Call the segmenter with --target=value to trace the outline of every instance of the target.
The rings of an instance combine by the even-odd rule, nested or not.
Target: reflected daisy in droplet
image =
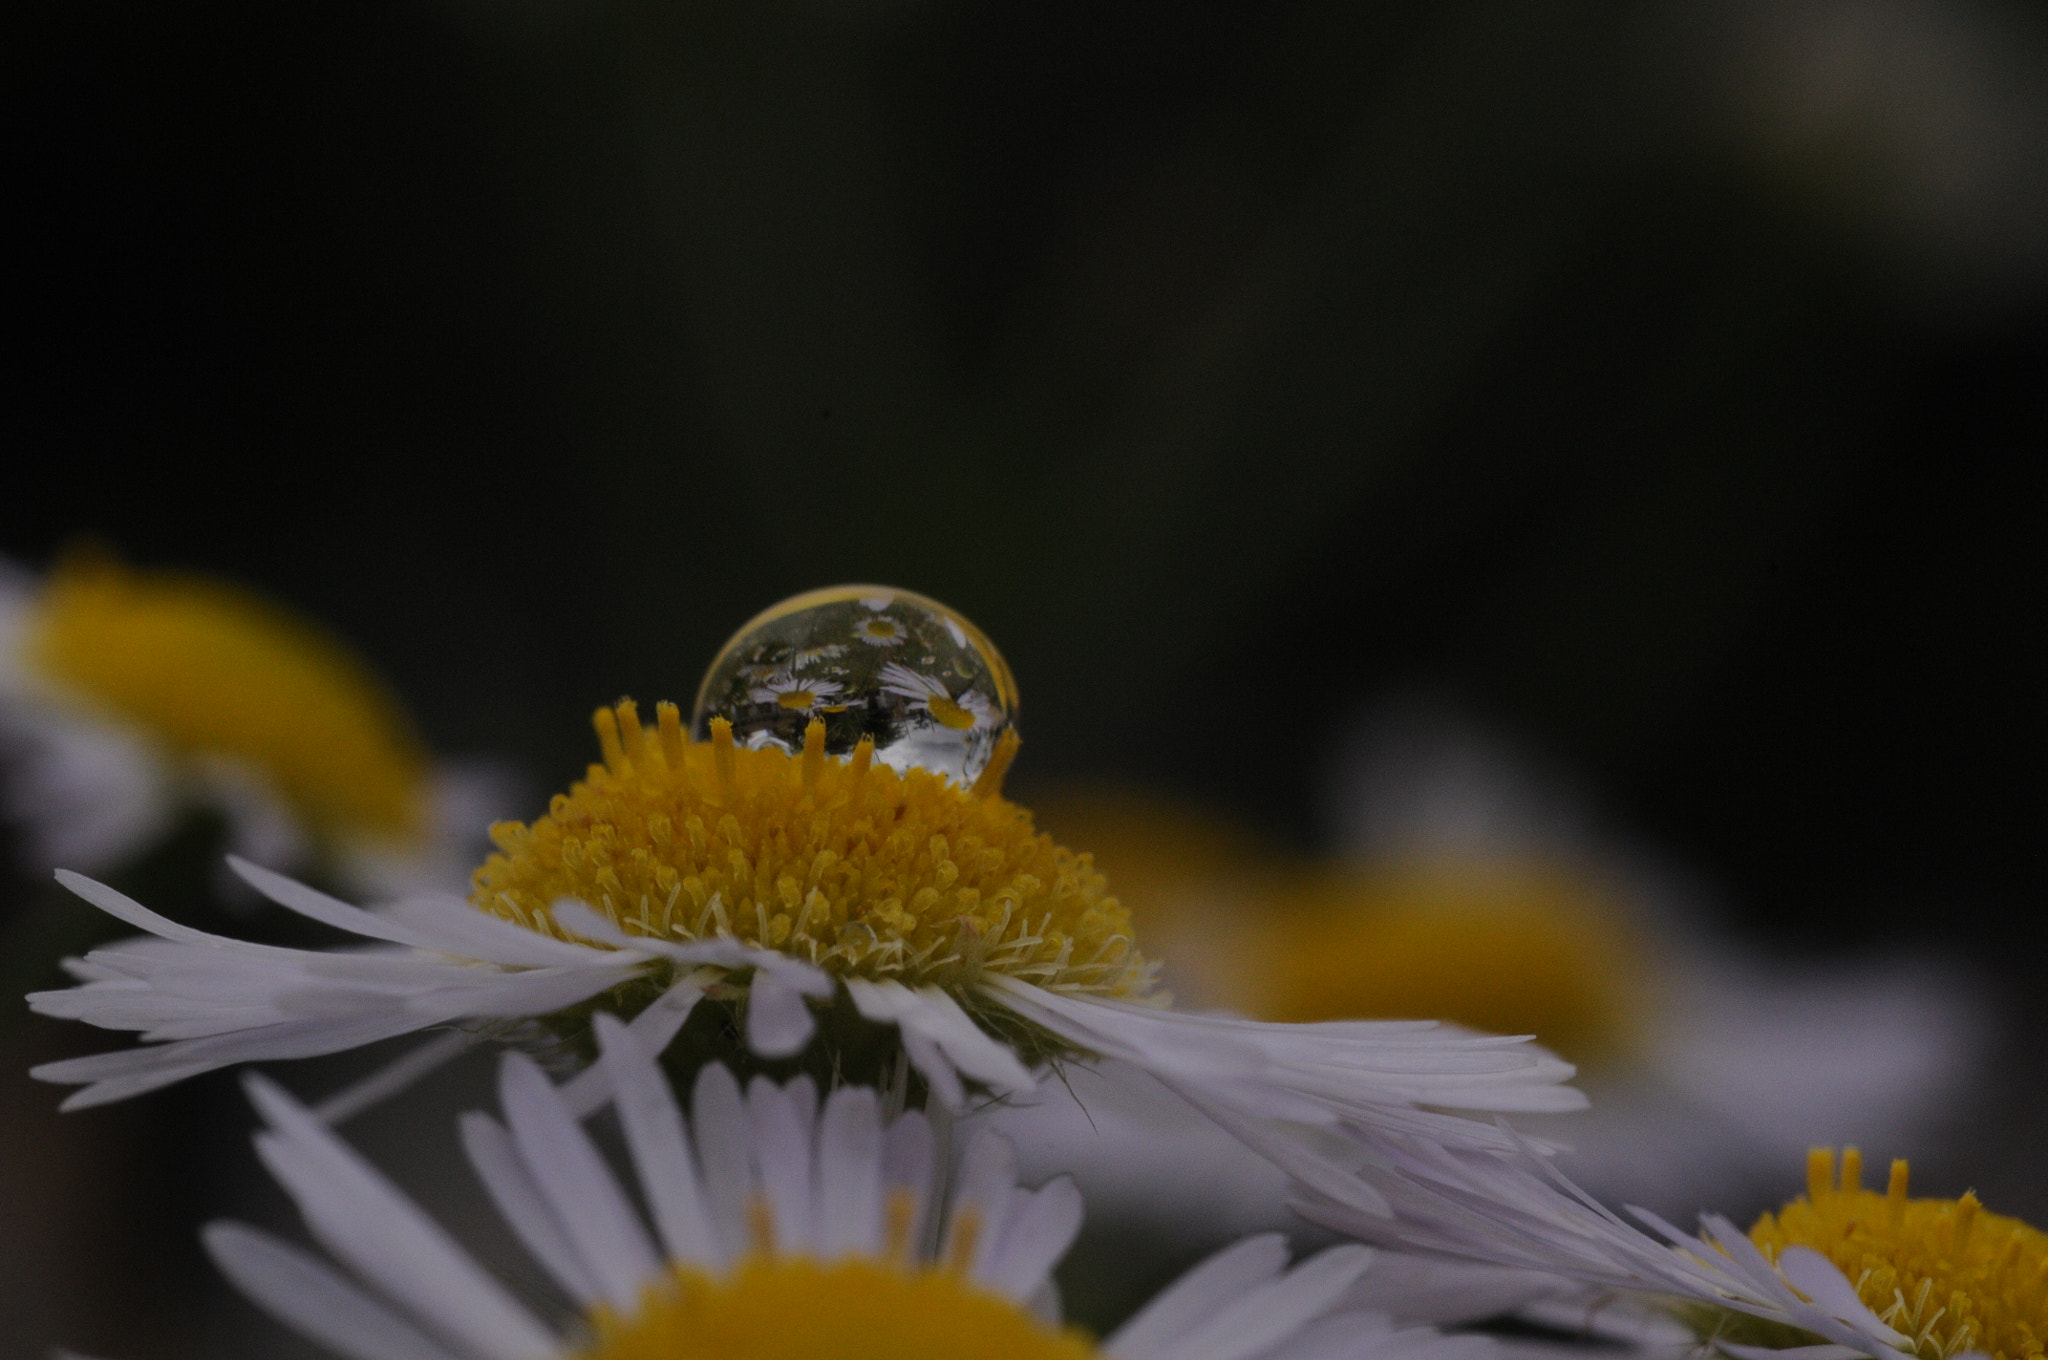
[[[839,682],[803,678],[789,673],[775,674],[749,692],[754,703],[774,704],[784,711],[808,713],[845,688]]]
[[[889,648],[900,646],[907,638],[908,632],[902,623],[895,619],[876,612],[872,617],[860,620],[854,626],[854,635],[862,642],[874,647]],[[878,605],[869,605],[870,609],[887,608],[887,601]]]
[[[799,751],[741,744],[718,709],[698,714],[710,740],[687,740],[678,708],[663,703],[651,728],[625,700],[595,715],[603,760],[534,822],[494,827],[498,849],[475,874],[471,899],[411,898],[369,913],[245,866],[243,873],[281,904],[379,944],[335,951],[267,951],[190,932],[99,886],[71,877],[73,890],[158,938],[95,952],[77,967],[84,986],[33,996],[35,1009],[169,1041],[41,1067],[43,1080],[90,1083],[68,1106],[114,1099],[233,1062],[324,1053],[463,1020],[473,1031],[520,1019],[570,1058],[589,1053],[588,1006],[602,993],[660,1051],[688,1024],[697,1038],[677,1050],[739,1062],[798,1059],[818,1072],[902,1088],[950,1109],[1033,1091],[1048,1068],[1089,1066],[1139,1072],[1299,1180],[1357,1192],[1368,1213],[1387,1206],[1350,1176],[1346,1127],[1385,1122],[1466,1149],[1512,1150],[1500,1129],[1454,1111],[1560,1111],[1582,1106],[1568,1065],[1522,1039],[1475,1035],[1423,1021],[1286,1026],[1172,1011],[1154,983],[1156,965],[1138,949],[1130,916],[1088,857],[1057,844],[1000,791],[1019,742],[1010,724],[952,736],[993,738],[977,774],[978,746],[939,746],[944,769],[887,766],[866,719],[896,740],[889,706],[851,702],[835,738],[822,718],[807,723]],[[976,651],[953,659],[979,686],[1013,697],[1006,666],[963,624]],[[603,1069],[589,1069],[578,1098],[601,1097]],[[935,728],[902,741],[914,755],[937,737]],[[459,1039],[437,1039],[418,1064],[453,1050]]]
[[[622,1186],[557,1089],[522,1055],[506,1056],[499,1080],[503,1121],[475,1112],[461,1122],[466,1153],[504,1220],[577,1312],[558,1325],[504,1287],[377,1171],[280,1089],[252,1077],[249,1090],[267,1125],[256,1147],[334,1263],[245,1224],[213,1223],[203,1235],[212,1257],[245,1295],[281,1321],[351,1360],[817,1360],[955,1360],[968,1354],[998,1360],[1215,1360],[1427,1357],[1431,1360],[1482,1360],[1488,1343],[1402,1330],[1344,1308],[1346,1293],[1371,1263],[1369,1249],[1339,1246],[1292,1267],[1277,1235],[1243,1241],[1198,1266],[1100,1344],[1061,1323],[1051,1273],[1080,1228],[1083,1207],[1070,1181],[1020,1188],[1011,1149],[993,1134],[973,1141],[952,1171],[942,1133],[917,1111],[887,1115],[874,1089],[840,1086],[822,1100],[807,1076],[781,1086],[758,1076],[744,1091],[722,1065],[701,1069],[686,1120],[653,1056],[607,1015],[596,1026],[635,1183]]]
[[[885,666],[880,673],[880,686],[883,691],[908,700],[917,708],[926,712],[941,726],[955,730],[967,730],[988,724],[993,716],[988,700],[968,688],[955,694],[941,677],[924,674],[893,662]]]
[[[0,563],[0,815],[19,826],[22,856],[39,875],[61,866],[98,872],[116,869],[172,834],[182,817],[202,808],[224,816],[236,852],[272,864],[314,865],[356,887],[374,891],[425,883],[458,885],[506,791],[502,775],[433,763],[394,695],[344,643],[249,591],[199,574],[131,569],[101,550],[72,552],[44,580]]]
[[[1851,1360],[1948,1360],[1969,1353],[2005,1360],[2040,1360],[2048,1337],[2048,1235],[2018,1220],[1985,1211],[1973,1192],[1954,1200],[1908,1198],[1908,1163],[1894,1160],[1884,1193],[1862,1189],[1860,1152],[1846,1148],[1838,1173],[1832,1148],[1809,1152],[1806,1195],[1759,1219],[1747,1235],[1721,1214],[1702,1213],[1700,1234],[1687,1234],[1648,1210],[1630,1209],[1640,1228],[1600,1205],[1532,1149],[1520,1162],[1475,1158],[1377,1130],[1364,1135],[1369,1157],[1360,1172],[1397,1202],[1401,1246],[1448,1258],[1547,1274],[1576,1284],[1523,1309],[1524,1316],[1568,1329],[1642,1335],[1630,1313],[1648,1308],[1689,1329],[1695,1342],[1746,1360]],[[1392,1241],[1386,1222],[1310,1193],[1296,1208],[1312,1221],[1371,1240]]]

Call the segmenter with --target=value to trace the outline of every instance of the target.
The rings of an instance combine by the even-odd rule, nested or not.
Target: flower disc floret
[[[1824,1254],[1855,1288],[1860,1299],[1888,1325],[1910,1337],[1923,1360],[1942,1360],[1961,1351],[1978,1351],[1999,1360],[2038,1360],[2048,1339],[2048,1235],[2017,1219],[1987,1212],[1972,1192],[1954,1200],[1908,1197],[1908,1162],[1895,1159],[1884,1194],[1860,1188],[1861,1154],[1848,1147],[1837,1179],[1832,1149],[1816,1149],[1809,1157],[1809,1193],[1774,1214],[1765,1213],[1750,1230],[1751,1239],[1773,1260],[1787,1247],[1804,1246]]]
[[[604,759],[532,824],[500,823],[491,830],[498,849],[473,876],[474,903],[528,928],[567,938],[550,909],[560,899],[579,899],[629,934],[683,942],[720,938],[781,951],[839,975],[965,990],[991,972],[1065,992],[1136,998],[1149,992],[1152,970],[1135,948],[1130,917],[1086,854],[1073,853],[1035,830],[1029,812],[999,797],[1007,754],[1000,754],[971,789],[915,767],[901,773],[875,763],[865,742],[845,761],[824,756],[822,724],[812,723],[802,753],[738,748],[723,720],[714,721],[711,742],[687,742],[675,706],[659,704],[657,725],[644,729],[630,700],[595,716]]]
[[[1087,1360],[1098,1352],[1078,1331],[1047,1327],[1009,1301],[950,1271],[901,1269],[885,1262],[853,1258],[828,1263],[809,1258],[756,1257],[722,1279],[688,1267],[674,1267],[670,1279],[646,1290],[641,1307],[626,1317],[601,1311],[594,1319],[596,1339],[579,1360],[812,1360],[827,1355],[847,1360],[955,1360],[970,1355],[993,1360]]]

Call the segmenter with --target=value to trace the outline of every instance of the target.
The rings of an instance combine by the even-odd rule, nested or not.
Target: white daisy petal
[[[1246,1238],[1213,1254],[1176,1281],[1104,1341],[1104,1352],[1121,1360],[1163,1360],[1175,1354],[1179,1341],[1215,1308],[1227,1304],[1279,1275],[1288,1262],[1286,1239],[1276,1232]]]
[[[881,1172],[886,1197],[908,1196],[910,1206],[909,1241],[922,1243],[928,1235],[927,1219],[933,1214],[933,1189],[934,1137],[930,1123],[922,1112],[910,1111],[898,1117],[884,1130]]]
[[[460,1360],[314,1258],[254,1227],[232,1222],[214,1222],[201,1231],[202,1242],[219,1268],[241,1291],[271,1315],[351,1360]]]
[[[104,885],[67,872],[58,876],[68,889],[148,935],[95,949],[72,969],[83,985],[30,994],[30,1007],[40,1013],[139,1033],[144,1046],[39,1066],[32,1074],[42,1080],[83,1085],[62,1104],[71,1110],[122,1099],[228,1065],[322,1055],[464,1020],[539,1016],[576,1005],[631,978],[648,966],[648,954],[555,941],[479,911],[459,898],[430,896],[405,899],[384,913],[363,911],[241,860],[236,871],[291,910],[376,942],[342,949],[312,950],[253,944],[180,926]],[[452,1039],[403,1059],[330,1104],[329,1116],[342,1119],[395,1092],[455,1051]],[[671,995],[652,1023],[668,1021],[679,998]]]
[[[708,983],[716,974],[701,971],[679,980],[625,1026],[645,1054],[654,1055],[662,1053],[684,1026]],[[562,1099],[573,1115],[581,1119],[600,1107],[613,1090],[608,1065],[600,1063],[588,1067],[560,1089]]]
[[[755,1053],[772,1058],[788,1057],[802,1051],[817,1029],[802,993],[776,973],[764,969],[757,972],[748,990],[746,1023],[748,1045]]]
[[[230,855],[226,861],[233,872],[268,899],[301,915],[356,935],[421,948],[436,948],[423,933],[346,903],[238,856]]]
[[[662,1074],[636,1034],[607,1014],[595,1018],[605,1071],[640,1183],[643,1187],[668,1259],[716,1268],[725,1265],[726,1253],[711,1225],[708,1209],[690,1155],[681,1115]]]
[[[1182,1335],[1179,1352],[1190,1360],[1245,1360],[1281,1343],[1333,1306],[1370,1266],[1373,1252],[1357,1245],[1328,1248],[1277,1279],[1250,1291]]]
[[[491,1360],[532,1360],[560,1349],[552,1335],[407,1199],[282,1090],[255,1076],[244,1085],[272,1131],[258,1136],[258,1154],[297,1203],[311,1231],[333,1255],[440,1333]]]
[[[816,1175],[814,1184],[815,1254],[826,1260],[848,1255],[873,1256],[881,1252],[883,1137],[876,1094],[867,1087],[846,1086],[834,1091],[826,1101],[819,1124]]]
[[[815,1108],[815,1088],[808,1077],[801,1077],[781,1088],[764,1077],[757,1077],[748,1085],[747,1106],[759,1186],[770,1210],[777,1251],[810,1253],[813,1239],[812,1188],[813,1157],[812,1114]]]
[[[414,930],[433,943],[425,947],[490,963],[520,967],[582,966],[625,961],[616,956],[620,951],[630,956],[633,951],[594,950],[589,946],[557,940],[481,910],[465,899],[451,895],[428,894],[405,897],[379,908],[376,914]]]
[[[1062,1177],[1047,1184],[1013,1210],[998,1249],[976,1268],[975,1279],[990,1289],[1021,1304],[1029,1301],[1048,1283],[1050,1271],[1072,1244],[1082,1225],[1083,1207],[1080,1194],[1070,1179]]]
[[[500,1066],[500,1097],[515,1146],[530,1175],[602,1296],[620,1309],[632,1308],[657,1269],[657,1259],[635,1214],[588,1137],[565,1108],[545,1076],[524,1054],[507,1053]]]
[[[747,1203],[753,1189],[750,1149],[751,1130],[738,1084],[726,1067],[711,1063],[698,1072],[689,1113],[702,1179],[717,1238],[728,1258],[748,1248]]]
[[[587,1306],[601,1301],[603,1296],[521,1158],[509,1132],[496,1119],[473,1110],[460,1117],[459,1126],[465,1153],[498,1211],[529,1252],[577,1302]]]

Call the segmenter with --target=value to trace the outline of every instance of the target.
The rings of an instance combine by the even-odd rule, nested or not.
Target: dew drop
[[[1015,681],[996,648],[970,621],[941,603],[912,592],[868,584],[815,590],[784,601],[754,617],[731,638],[708,669],[694,705],[693,730],[699,740],[708,739],[711,718],[726,717],[742,745],[800,750],[807,725],[815,718],[825,724],[827,755],[847,756],[865,735],[874,739],[876,759],[899,770],[917,767],[969,785],[988,763],[1000,736],[1015,724],[1018,704]]]

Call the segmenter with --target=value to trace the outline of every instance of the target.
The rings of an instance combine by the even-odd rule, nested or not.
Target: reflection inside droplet
[[[742,745],[796,751],[813,719],[824,722],[826,754],[848,755],[863,736],[874,738],[876,759],[900,770],[916,766],[969,785],[988,763],[999,738],[1015,724],[1018,694],[1007,666],[992,644],[965,618],[936,601],[908,591],[861,585],[826,588],[789,599],[753,618],[724,647],[699,687],[692,722],[698,740],[708,739],[711,718],[725,717]]]

